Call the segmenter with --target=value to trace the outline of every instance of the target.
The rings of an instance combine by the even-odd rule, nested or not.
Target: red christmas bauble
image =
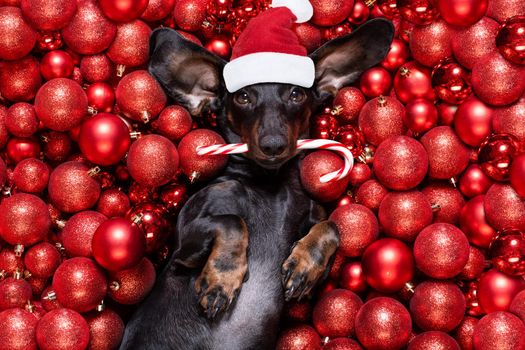
[[[108,189],[102,192],[97,205],[96,210],[107,217],[123,217],[130,208],[130,202],[129,198],[126,193],[118,189],[112,188],[114,189]]]
[[[107,55],[114,63],[132,67],[144,65],[149,60],[149,37],[151,33],[150,27],[144,22],[140,20],[135,20],[131,22],[118,25],[115,38],[106,52]]]
[[[435,94],[432,87],[431,80],[431,71],[427,68],[414,61],[410,61],[402,65],[397,72],[394,78],[394,88],[396,96],[401,102],[406,103],[417,98],[423,98],[432,101],[435,99]]]
[[[459,274],[467,263],[470,249],[468,240],[464,233],[456,227],[450,224],[444,223],[436,223],[427,227],[419,233],[414,243],[414,255],[417,267],[424,273],[430,277],[442,279],[451,278]]]
[[[360,0],[355,0],[353,8],[348,18],[347,19],[351,24],[355,25],[359,25],[365,23],[368,18],[370,14],[370,10],[369,8],[364,1]]]
[[[110,309],[106,309],[101,312],[91,313],[86,316],[86,320],[89,326],[90,334],[89,349],[94,350],[99,350],[114,349],[118,348],[123,338],[125,326],[123,321],[117,313]]]
[[[38,61],[33,56],[29,55],[19,60],[13,61],[0,61],[0,93],[4,98],[14,102],[29,101],[33,99],[41,85],[42,81],[40,74]]]
[[[36,196],[31,194],[18,193],[2,200],[0,206],[0,237],[8,243],[14,245],[20,244],[25,246],[29,246],[43,240],[51,226],[51,219],[46,205],[43,200]]]
[[[494,182],[486,175],[478,164],[471,164],[463,173],[460,178],[459,184],[459,188],[462,194],[467,197],[474,197],[478,195],[485,194]]]
[[[462,27],[467,27],[472,25],[479,21],[487,12],[489,0],[448,0],[446,1],[437,1],[437,7],[442,18],[449,24]]]
[[[101,189],[99,182],[89,174],[89,168],[85,163],[77,161],[69,161],[61,164],[51,173],[48,186],[48,191],[51,202],[62,212],[73,213],[88,209],[95,205],[99,197]]]
[[[174,10],[173,11],[175,24],[182,29],[186,31],[193,32],[198,30],[202,28],[203,23],[206,18],[207,12],[208,0],[178,0],[175,4]]]
[[[313,310],[313,314],[312,318],[314,326],[318,332],[323,337],[343,337],[352,335],[354,332],[354,321],[357,313],[363,304],[360,298],[354,293],[350,291],[342,289],[335,289],[323,295],[321,299],[317,302]]]
[[[63,28],[72,18],[77,10],[77,6],[76,2],[65,0],[60,0],[51,2],[44,0],[21,0],[21,9],[24,16],[31,24],[36,29],[44,31],[51,31]]]
[[[113,21],[118,22],[128,22],[137,18],[141,16],[146,9],[148,5],[148,0],[99,0],[99,5],[104,15]]]
[[[418,335],[413,339],[410,342],[407,350],[424,350],[428,349],[443,350],[462,350],[456,340],[446,333],[438,331],[427,331],[429,332],[424,332]]]
[[[10,136],[5,124],[5,118],[7,113],[7,109],[4,105],[0,105],[0,148],[3,148],[6,144]],[[0,88],[1,90],[1,86],[0,84]]]
[[[525,52],[523,49],[523,45],[525,45],[525,14],[520,16],[517,16],[507,19],[501,27],[496,38],[496,44],[502,56],[511,62],[522,65],[525,64]]]
[[[376,290],[385,293],[390,293],[398,291],[409,281],[413,278],[414,272],[414,258],[409,247],[397,239],[387,238],[383,238],[372,243],[364,252],[362,258],[362,268],[364,277],[367,284]]]
[[[0,322],[3,326],[0,329],[0,337],[2,340],[2,345],[5,349],[16,350],[24,350],[37,349],[36,339],[35,337],[38,320],[33,314],[20,308],[13,308],[0,312]]]
[[[72,216],[66,223],[61,232],[62,243],[68,256],[76,257],[74,256],[88,257],[92,256],[91,244],[93,235],[100,224],[107,220],[107,217],[98,212],[92,211],[83,211]]]
[[[368,180],[372,177],[372,171],[368,165],[361,163],[356,163],[352,168],[348,176],[349,181],[350,179],[350,184],[353,186],[358,186],[358,185],[363,183]]]
[[[68,134],[64,133],[56,132],[52,131],[47,134],[45,139],[44,154],[48,160],[59,163],[65,161],[70,156],[73,149],[72,141]],[[86,159],[82,159],[83,161]]]
[[[41,302],[42,306],[45,310],[49,312],[49,311],[57,309],[62,308],[62,306],[58,301],[56,297],[56,294],[51,285],[44,289],[44,290],[41,294]]]
[[[504,22],[508,18],[525,13],[525,5],[522,1],[518,0],[493,0],[489,2],[487,13],[489,17],[493,18],[499,22]]]
[[[374,158],[374,172],[378,180],[385,186],[394,190],[407,190],[415,187],[425,178],[428,167],[428,156],[422,144],[412,138],[404,136],[395,136],[382,143],[377,149]]]
[[[361,155],[366,142],[365,138],[360,130],[350,125],[344,125],[338,129],[337,134],[335,140],[343,144],[351,151],[353,155],[357,156]],[[354,164],[354,168],[351,170],[355,170],[356,164]]]
[[[104,15],[94,0],[84,0],[78,3],[78,8],[76,13],[72,19],[62,31],[63,39],[70,49],[79,54],[88,55],[98,54],[108,48],[113,41],[115,37],[117,29],[116,25],[107,18]]]
[[[525,181],[522,180],[525,178],[525,154],[522,154],[513,159],[512,167],[511,165],[509,176],[510,182],[512,187],[520,197],[525,198]]]
[[[317,116],[316,116],[313,122],[312,131],[312,137],[322,139],[334,139],[336,135],[339,128],[339,124],[337,119],[332,115],[326,112]]]
[[[140,262],[130,269],[115,272],[110,275],[110,280],[111,282],[108,294],[111,298],[121,304],[128,305],[136,304],[141,301],[147,296],[154,286],[156,275],[154,266],[147,258],[143,258]]]
[[[170,234],[170,226],[167,217],[167,210],[160,204],[147,202],[138,204],[131,208],[126,215],[127,220],[133,220],[134,218],[138,218],[137,226],[141,229],[146,239],[146,254],[153,253],[161,248],[166,241]]]
[[[438,113],[439,125],[451,126],[453,123],[454,117],[458,107],[455,105],[448,104],[443,102],[438,104],[437,103],[436,109],[437,107]]]
[[[0,59],[7,60],[17,60],[27,55],[32,49],[36,41],[36,33],[23,18],[22,12],[18,7],[8,6],[2,6],[0,9],[0,30],[3,34],[0,40]]]
[[[312,0],[311,3],[313,7],[314,11],[313,16],[311,20],[313,24],[330,27],[337,24],[341,22],[347,18],[350,14],[352,10],[354,5],[354,1],[352,0],[347,1],[343,0],[339,0],[328,2],[323,1],[319,0]]]
[[[86,95],[88,99],[88,105],[97,112],[103,112],[107,113],[111,112],[114,106],[115,98],[115,93],[113,89],[109,84],[102,82],[96,82],[87,87],[86,91]]]
[[[439,14],[435,4],[431,1],[427,0],[399,0],[397,4],[401,17],[405,20],[417,25],[429,25],[436,19]]]
[[[408,102],[405,107],[405,113],[403,117],[404,123],[408,128],[410,130],[415,133],[424,133],[432,128],[437,125],[438,119],[438,112],[436,108],[432,102],[425,99],[415,99]]]
[[[523,321],[525,318],[525,291],[521,291],[514,297],[510,305],[509,310],[511,312],[519,317]]]
[[[363,107],[359,115],[359,126],[366,138],[366,140],[374,145],[379,145],[385,140],[392,136],[402,135],[407,131],[403,121],[405,110],[402,104],[394,98],[381,96],[367,102]]]
[[[390,71],[395,71],[405,63],[408,59],[410,55],[409,49],[405,43],[401,39],[394,38],[391,45],[388,53],[381,63],[381,67],[382,66]]]
[[[375,2],[377,6],[372,9],[372,17],[385,17],[391,19],[398,17],[399,13],[399,11],[397,7],[397,1],[395,0],[379,0]],[[376,12],[376,14],[374,14],[374,9]]]
[[[465,201],[461,193],[455,187],[442,183],[432,183],[422,189],[422,193],[427,197],[429,201],[435,209],[433,222],[436,223],[443,222],[457,225],[459,221],[460,212],[465,204]]]
[[[0,250],[0,270],[2,270],[7,274],[11,275],[17,271],[17,270],[22,271],[24,270],[23,260],[15,253],[13,249],[7,248],[2,249],[4,250]]]
[[[474,96],[472,96],[458,107],[454,120],[455,131],[463,142],[471,146],[479,146],[486,137],[489,136],[492,130],[492,109]]]
[[[476,326],[474,330],[473,339],[474,348],[477,349],[489,350],[506,349],[525,349],[525,340],[523,336],[525,333],[525,325],[519,318],[512,314],[507,312],[493,312],[483,317]]]
[[[141,18],[142,19],[149,22],[158,21],[163,19],[167,17],[172,11],[175,4],[175,0],[149,0],[146,8],[144,12],[142,13]]]
[[[410,336],[412,327],[412,323],[410,315],[406,308],[399,302],[394,299],[386,297],[377,297],[366,302],[357,314],[355,327],[357,338],[362,345],[366,348],[383,349],[400,349],[408,343]]]
[[[80,65],[80,71],[84,79],[88,82],[92,83],[102,81],[107,81],[111,78],[114,73],[114,68],[112,63],[110,59],[104,54],[96,54],[98,55],[84,56],[82,57]]]
[[[312,308],[313,308],[312,304],[308,301],[302,301],[292,300],[286,303],[283,313],[283,317],[288,321],[295,322],[309,322],[311,318]]]
[[[23,279],[10,277],[5,279],[0,282],[0,310],[3,310],[13,308],[23,308],[26,303],[31,299],[32,295],[32,291],[30,285]]]
[[[513,136],[508,134],[492,134],[483,141],[480,146],[478,152],[478,161],[483,172],[492,179],[498,181],[508,180],[510,169],[513,159],[517,154],[520,147]]]
[[[470,78],[467,71],[453,60],[449,58],[441,61],[435,66],[432,72],[432,83],[435,92],[438,98],[447,103],[455,104],[459,104],[471,95],[472,91],[470,82]]]
[[[184,107],[177,105],[171,105],[163,109],[155,123],[155,125],[159,133],[164,136],[173,141],[178,141],[188,133],[191,131],[193,122],[190,114]]]
[[[48,52],[44,55],[40,63],[40,71],[42,75],[46,80],[50,80],[56,78],[67,78],[71,76],[73,72],[74,66],[73,60],[70,55],[66,52],[61,50],[56,50]]]
[[[336,224],[340,235],[339,253],[345,256],[352,257],[357,257],[361,255],[369,245],[377,239],[379,232],[379,227],[377,219],[370,209],[358,204],[350,204],[336,208],[330,216],[330,220]]]
[[[467,263],[464,267],[458,278],[464,280],[472,280],[476,279],[480,277],[485,268],[485,258],[484,253],[480,250],[476,248],[471,246],[469,253],[469,257]]]
[[[29,158],[23,160],[16,165],[13,174],[13,182],[18,190],[24,192],[37,194],[43,192],[47,187],[50,170],[49,166],[40,160],[33,158]]]
[[[525,235],[521,230],[509,228],[498,233],[498,235],[491,244],[489,250],[489,254],[494,267],[505,274],[519,276],[525,274]]]
[[[359,186],[355,195],[355,199],[356,203],[361,204],[368,208],[374,212],[378,211],[381,203],[385,196],[389,193],[388,189],[376,180],[372,179],[365,182]]]
[[[521,200],[518,195],[510,185],[506,184],[495,183],[488,191],[484,199],[484,207],[487,220],[495,229],[500,230],[513,227],[521,230],[525,230],[525,202]]]
[[[47,313],[39,320],[36,330],[36,338],[39,349],[46,350],[60,350],[85,349],[88,345],[90,337],[88,324],[85,320],[78,312],[65,308],[60,308]]]
[[[345,289],[349,290],[355,293],[360,293],[366,290],[367,286],[363,272],[361,262],[349,262],[342,266],[340,280],[340,286]]]
[[[377,97],[381,95],[386,95],[389,91],[392,85],[392,79],[389,72],[385,68],[381,67],[374,67],[367,70],[361,75],[360,82],[360,90],[369,98]]]
[[[315,330],[311,327],[307,325],[303,325],[299,324],[291,327],[281,332],[277,341],[276,350],[294,350],[298,349],[307,350],[321,350],[321,339]]]
[[[362,350],[362,348],[359,344],[359,343],[354,340],[347,338],[337,338],[333,339],[330,339],[329,342],[324,345],[322,349],[325,350]]]
[[[39,278],[48,278],[52,276],[60,264],[62,259],[60,254],[56,248],[51,244],[46,242],[42,242],[30,248],[24,255],[24,262],[26,269],[30,272],[32,276]]]
[[[478,319],[470,316],[466,316],[457,328],[455,332],[455,338],[461,349],[468,350],[473,350],[473,336],[475,327],[479,321]]]
[[[482,248],[488,248],[496,234],[496,230],[487,223],[485,214],[484,203],[485,195],[479,195],[468,201],[462,209],[460,215],[460,225],[461,229],[467,236],[470,242],[475,245]]]
[[[34,138],[17,138],[13,137],[9,139],[6,148],[6,153],[9,159],[16,163],[29,158],[36,158],[40,156],[41,150],[39,142]]]
[[[492,313],[496,311],[504,311],[508,310],[511,303],[515,296],[521,291],[525,289],[525,282],[521,276],[510,276],[493,269],[491,269],[483,274],[479,280],[479,287],[477,295],[480,305],[486,313]]]
[[[452,31],[447,24],[442,20],[439,19],[426,26],[416,26],[412,31],[410,39],[410,49],[413,57],[420,63],[428,67],[432,67],[439,63],[442,60],[452,55],[451,38],[453,35]]]
[[[312,52],[319,47],[322,43],[322,39],[321,32],[319,28],[309,23],[298,23],[293,26],[293,29],[299,40],[299,43],[306,48],[309,53]]]
[[[36,133],[38,129],[39,123],[33,105],[23,102],[12,104],[7,111],[5,118],[5,126],[9,132],[13,135],[19,137],[29,137]]]
[[[206,43],[204,47],[209,51],[214,54],[224,59],[225,60],[229,60],[232,50],[228,36],[224,35],[217,35],[211,39]]]
[[[517,102],[509,106],[493,109],[492,125],[495,133],[505,133],[513,135],[517,141],[521,143],[523,148],[525,144],[525,98],[520,98]]]
[[[340,106],[342,109],[337,116],[337,118],[342,124],[349,123],[355,120],[359,115],[360,111],[366,102],[366,99],[363,94],[358,88],[352,87],[345,87],[340,89],[335,97],[333,102],[334,106]]]
[[[56,293],[56,297],[62,306],[80,312],[85,312],[95,309],[105,296],[107,291],[107,282],[104,273],[93,260],[83,257],[74,257],[63,262],[56,271],[53,277],[52,287]]]

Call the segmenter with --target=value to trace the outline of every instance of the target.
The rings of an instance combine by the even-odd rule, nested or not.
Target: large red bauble
[[[427,25],[431,23],[436,19],[439,14],[433,2],[428,0],[398,0],[397,4],[400,14],[403,19],[412,23],[416,25]]]
[[[37,346],[35,337],[38,320],[32,313],[20,308],[11,308],[0,313],[0,323],[3,327],[0,327],[0,339],[2,339],[2,347],[7,350],[36,350]]]
[[[522,65],[525,64],[525,50],[523,50],[523,45],[525,45],[525,14],[520,16],[516,16],[506,20],[500,29],[496,39],[496,45],[503,57],[504,57],[511,62]]]
[[[485,102],[492,105],[501,106],[510,104],[516,101],[522,96],[525,91],[525,67],[516,65],[508,61],[497,52],[494,52],[485,56],[473,66],[471,79],[474,91],[479,98]]]
[[[511,312],[519,317],[523,321],[525,318],[525,291],[521,291],[514,297],[510,305],[509,310]]]
[[[452,31],[443,20],[439,19],[428,25],[424,26],[416,26],[412,31],[410,41],[410,48],[413,58],[425,66],[431,67],[435,66],[440,61],[452,55],[451,39],[452,35]]]
[[[489,0],[448,0],[446,1],[437,1],[437,7],[442,18],[449,24],[462,27],[468,27],[476,23],[484,16],[487,11]]]
[[[520,98],[517,102],[509,106],[494,109],[492,123],[493,128],[495,133],[505,133],[513,135],[522,146],[525,145],[525,98]]]
[[[119,109],[129,118],[146,123],[150,120],[157,117],[166,104],[167,98],[164,92],[156,80],[145,70],[138,70],[126,75],[119,83],[116,90],[116,99]]]
[[[377,149],[374,158],[373,166],[375,175],[380,182],[387,187],[394,190],[407,190],[415,187],[425,178],[428,167],[428,156],[423,145],[416,140],[412,138],[404,136],[395,136],[382,143]]]
[[[421,138],[421,142],[425,148],[427,152],[429,160],[429,175],[434,178],[439,179],[448,179],[461,173],[468,165],[470,157],[470,151],[461,141],[456,134],[453,129],[447,126],[440,126],[432,129]]]
[[[415,288],[414,294],[410,302],[410,310],[414,321],[421,329],[448,332],[455,328],[462,320],[465,314],[466,304],[465,298],[461,290],[455,283],[448,281],[424,281]]]
[[[454,120],[455,131],[461,140],[468,145],[473,146],[479,146],[484,139],[489,136],[492,130],[492,109],[474,96],[472,96],[458,107]]]
[[[309,350],[321,350],[321,339],[315,330],[311,326],[299,324],[291,327],[283,331],[279,336],[276,346],[275,350],[292,350],[296,349]]]
[[[489,254],[492,262],[495,268],[504,273],[510,275],[520,276],[525,274],[525,235],[521,230],[509,228],[498,233],[498,235],[491,244],[489,251]]]
[[[29,158],[38,158],[41,152],[41,148],[39,143],[37,139],[33,138],[17,138],[13,137],[9,139],[6,148],[6,153],[9,159],[16,163]]]
[[[142,19],[149,22],[158,21],[163,19],[167,17],[171,12],[175,4],[175,0],[149,0],[145,11],[142,13],[141,18]]]
[[[224,139],[217,133],[208,129],[198,129],[192,131],[182,138],[178,146],[180,157],[180,166],[185,175],[193,181],[206,181],[218,175],[223,170],[226,165],[229,157],[225,155],[207,155],[203,156],[197,155],[197,148],[217,144],[225,144]]]
[[[479,195],[468,201],[462,209],[460,215],[460,225],[461,229],[467,236],[470,242],[475,245],[482,248],[488,248],[496,234],[496,230],[487,223],[485,214],[484,203],[485,195]]]
[[[472,92],[470,81],[470,78],[467,71],[460,65],[450,58],[441,61],[434,68],[432,72],[432,85],[434,86],[434,90],[438,98],[447,103],[458,104],[465,100]]]
[[[381,95],[387,95],[392,85],[392,79],[389,72],[385,68],[381,67],[373,67],[364,72],[361,76],[360,81],[360,90],[369,98],[377,97]]]
[[[140,138],[132,144],[128,152],[127,163],[128,169],[133,179],[143,186],[152,187],[157,187],[166,184],[176,176],[179,163],[179,155],[175,146],[172,142],[163,136],[151,134]]]
[[[490,188],[484,198],[484,207],[488,223],[497,230],[502,230],[513,227],[521,230],[525,230],[525,202],[521,199],[513,188],[508,184],[495,183]]]
[[[3,199],[0,205],[0,237],[10,244],[15,245],[20,244],[25,246],[29,246],[42,240],[46,236],[51,225],[51,219],[46,205],[43,200],[36,196],[31,194],[18,193],[10,197]]]
[[[24,16],[31,24],[36,29],[44,31],[52,31],[60,29],[67,25],[76,12],[77,8],[77,4],[75,1],[63,0],[52,1],[44,0],[21,0],[21,9]]]
[[[127,219],[121,218],[113,218],[101,223],[93,235],[92,244],[92,250],[94,258],[101,266],[110,271],[119,271],[131,268],[141,261],[145,251],[146,243],[144,235],[140,228]]]
[[[21,58],[28,54],[32,49],[36,41],[37,33],[28,24],[25,20],[20,9],[16,7],[8,6],[2,6],[0,9],[0,32],[4,34],[0,37],[0,59],[7,60],[16,60]]]
[[[89,175],[89,168],[85,163],[77,161],[71,161],[60,164],[51,174],[48,187],[48,191],[51,202],[62,212],[70,213],[74,213],[91,208],[95,205],[99,197],[101,189],[99,182]]]
[[[90,336],[89,331],[89,327],[86,321],[78,312],[65,308],[60,308],[47,313],[42,317],[38,323],[36,331],[36,339],[40,350],[78,350],[85,349],[88,345]]]
[[[407,350],[425,350],[429,349],[438,350],[461,350],[460,346],[451,336],[444,332],[436,331],[427,331],[429,332],[424,332],[418,335],[413,339],[410,342]]]
[[[474,329],[473,340],[474,349],[492,350],[507,349],[512,349],[521,350],[525,349],[525,339],[522,334],[525,334],[525,325],[519,318],[512,314],[507,312],[493,312],[483,317],[479,322]]]
[[[354,293],[350,291],[342,289],[335,289],[323,295],[321,299],[317,302],[313,310],[312,322],[321,337],[346,337],[354,334],[355,318],[357,313],[363,304],[360,298]]]
[[[349,182],[349,177],[347,177],[337,181],[326,183],[321,183],[320,178],[324,175],[337,170],[344,166],[344,162],[341,157],[332,152],[324,150],[320,150],[309,154],[302,160],[300,168],[300,176],[302,185],[311,196],[322,202],[329,202],[337,199],[344,193]]]
[[[0,282],[0,310],[3,310],[11,308],[23,308],[26,303],[31,299],[32,295],[32,291],[30,285],[23,279],[18,279],[11,277],[5,279]]]
[[[83,56],[80,63],[80,71],[82,76],[84,80],[91,83],[103,81],[107,81],[111,78],[114,73],[114,68],[112,63],[110,59],[104,54],[96,54],[98,55]]]
[[[406,103],[417,98],[423,98],[431,101],[435,99],[435,94],[431,82],[431,71],[414,61],[410,61],[402,65],[397,72],[394,78],[394,88],[396,96],[401,102]]]
[[[402,135],[407,131],[403,121],[405,109],[401,103],[394,98],[381,96],[367,102],[363,107],[359,115],[359,126],[365,136],[367,141],[375,145],[380,145],[383,141],[392,136]]]
[[[478,319],[470,316],[466,316],[457,328],[455,332],[455,338],[457,342],[463,350],[473,350],[473,335],[475,327],[479,321]]]
[[[131,67],[139,66],[147,63],[149,56],[149,37],[151,33],[150,27],[144,22],[140,20],[135,20],[131,22],[118,25],[116,35],[114,40],[106,52],[107,56],[115,63]]]
[[[499,22],[503,22],[507,19],[515,16],[525,14],[525,3],[519,0],[491,0],[488,7],[487,14],[489,17],[493,18]]]
[[[146,203],[140,203],[136,205],[125,215],[128,220],[132,220],[135,218],[139,218],[138,226],[142,231],[146,239],[146,253],[148,254],[153,253],[160,249],[166,241],[170,234],[170,227],[169,222],[167,219],[167,211],[161,204],[144,202]]]
[[[90,55],[99,53],[108,48],[113,41],[115,37],[117,29],[116,25],[104,16],[97,4],[94,0],[82,0],[78,2],[78,9],[74,17],[62,31],[63,38],[70,49],[77,53],[85,55]]]
[[[67,78],[71,76],[73,72],[74,67],[74,63],[72,58],[67,52],[60,50],[56,50],[48,52],[44,55],[40,63],[40,71],[42,75],[46,80],[50,80],[54,78]]]
[[[30,248],[24,255],[24,262],[26,269],[30,272],[32,276],[39,278],[47,278],[52,276],[60,264],[62,259],[60,254],[56,248],[51,244],[46,242],[42,242]]]
[[[413,278],[414,272],[414,258],[409,247],[400,241],[392,238],[383,238],[371,244],[365,251],[362,258],[362,268],[364,277],[367,284],[376,290],[381,292],[388,293],[399,291],[405,284]]]
[[[99,350],[114,349],[118,348],[123,337],[125,326],[123,321],[117,313],[110,309],[106,309],[101,312],[91,313],[86,316],[86,320],[89,326],[90,332],[89,350]]]
[[[299,40],[299,43],[306,48],[309,53],[312,52],[319,47],[322,43],[322,39],[321,32],[319,28],[309,23],[298,23],[293,26],[293,29]]]
[[[15,136],[20,137],[29,137],[33,135],[38,130],[39,122],[36,116],[33,105],[24,102],[20,102],[12,105],[7,111],[5,118],[5,126],[10,133]]]
[[[188,133],[191,131],[193,122],[190,114],[184,107],[177,105],[171,105],[163,109],[155,123],[155,125],[159,133],[164,136],[173,141],[178,141]]]
[[[446,223],[435,223],[422,230],[417,237],[414,243],[414,255],[417,267],[424,273],[430,277],[442,279],[451,278],[459,274],[467,263],[470,251],[468,239],[462,231],[453,225]]]
[[[105,166],[116,164],[124,157],[130,146],[131,142],[128,126],[120,118],[112,114],[106,113],[98,113],[98,114],[84,121],[81,127],[78,142],[80,149],[87,159],[93,163]]]
[[[340,277],[340,286],[345,289],[349,290],[355,293],[360,293],[366,290],[367,286],[362,269],[362,264],[359,262],[349,262],[342,266]]]
[[[462,280],[472,280],[476,279],[480,277],[485,268],[485,255],[481,250],[471,246],[470,248],[469,257],[467,263],[464,267],[458,278]]]
[[[56,271],[53,277],[52,287],[56,293],[57,299],[63,307],[69,308],[79,312],[85,312],[95,309],[105,296],[107,291],[107,282],[104,273],[93,260],[83,257],[74,257],[63,262]]]
[[[525,154],[522,154],[513,159],[512,165],[510,169],[510,183],[512,187],[515,191],[520,197],[525,198]]]
[[[88,103],[86,95],[82,88],[78,84],[72,80],[64,78],[59,78],[48,81],[38,91],[35,98],[35,110],[39,119],[46,127],[56,131],[66,131],[71,129],[80,124],[87,111]]]
[[[465,200],[459,191],[452,186],[442,183],[433,183],[422,189],[422,193],[424,193],[432,205],[435,209],[433,223],[443,222],[456,225],[459,221],[460,211],[465,204]]]
[[[314,11],[313,16],[311,20],[313,24],[324,26],[332,26],[337,24],[341,22],[349,16],[352,9],[354,5],[354,1],[352,0],[347,1],[343,0],[337,0],[328,2],[320,0],[312,0],[311,3],[313,7]]]
[[[492,134],[485,139],[480,145],[477,156],[480,166],[484,173],[492,179],[498,181],[503,181],[508,180],[513,158],[517,155],[520,147],[513,136],[509,134]]]
[[[424,99],[415,99],[408,102],[405,107],[405,112],[403,120],[408,129],[417,134],[426,132],[433,127],[437,125],[438,119],[438,112],[435,106],[431,101]]]
[[[372,179],[365,182],[357,189],[355,196],[356,203],[361,204],[373,211],[377,212],[383,199],[389,192],[383,185],[376,180]]]
[[[128,22],[133,20],[141,16],[146,9],[148,5],[148,0],[99,0],[99,5],[101,9],[105,16],[112,20],[116,22]]]
[[[129,269],[113,273],[110,276],[111,285],[108,293],[111,298],[121,304],[128,305],[136,304],[141,301],[147,296],[154,286],[156,275],[154,266],[147,258],[143,258],[140,262],[133,267]]]
[[[33,158],[29,158],[23,160],[16,165],[13,174],[13,181],[17,189],[22,192],[39,194],[46,189],[48,183],[50,170],[49,166],[40,160]]]
[[[93,236],[100,224],[107,220],[107,217],[98,212],[92,211],[83,211],[72,216],[66,223],[61,232],[62,243],[67,254],[72,257],[78,256],[87,257],[91,257],[92,255],[91,245]]]
[[[206,19],[207,12],[208,0],[177,0],[173,12],[174,16],[174,20],[177,26],[186,31],[193,32],[198,30],[202,28],[203,21]]]
[[[396,71],[400,67],[408,60],[409,55],[409,50],[406,44],[402,40],[395,38],[392,42],[390,49],[387,55],[380,64],[382,66],[390,71]]]
[[[360,111],[366,102],[366,99],[363,94],[358,88],[352,87],[345,87],[340,89],[335,97],[333,102],[334,106],[339,106],[342,108],[341,112],[337,115],[337,119],[344,124],[349,123],[355,120],[359,115]]]
[[[355,327],[358,340],[365,348],[371,348],[381,350],[394,350],[403,348],[408,342],[411,334],[412,324],[410,315],[406,308],[399,302],[394,299],[386,297],[377,297],[366,302],[357,314]]]
[[[0,92],[3,97],[11,101],[16,102],[30,101],[34,98],[41,85],[42,81],[40,74],[38,61],[33,56],[29,55],[17,61],[0,61]]]
[[[130,208],[130,201],[128,196],[122,191],[113,187],[102,192],[97,205],[96,210],[102,214],[108,217],[124,216]]]
[[[330,220],[336,224],[340,235],[339,253],[345,256],[352,257],[357,257],[361,255],[369,245],[377,239],[379,232],[379,228],[377,219],[371,210],[359,204],[350,204],[336,208],[330,216]]]
[[[461,176],[459,183],[459,188],[462,194],[467,197],[476,197],[474,196],[485,194],[492,185],[493,181],[486,175],[478,164],[471,164],[465,171]]]
[[[495,52],[496,48],[494,44],[499,26],[497,22],[487,17],[484,17],[474,25],[465,28],[457,29],[452,37],[452,47],[454,55],[460,64],[468,69],[472,69],[475,63],[488,53]]]
[[[428,198],[422,192],[416,191],[408,191],[404,192],[392,192],[387,194],[382,201],[379,210],[379,222],[383,229],[384,233],[388,236],[409,242],[413,241],[421,230],[432,223],[433,215],[431,205]]]
[[[114,106],[115,98],[115,92],[113,88],[108,84],[104,82],[95,82],[86,88],[86,94],[88,101],[89,106],[97,112],[103,112],[107,113],[111,112]]]
[[[491,269],[482,275],[479,281],[479,286],[477,295],[481,308],[487,313],[498,311],[504,311],[508,310],[511,303],[515,296],[521,291],[525,289],[525,280],[520,276],[510,276],[498,271],[495,269]]]

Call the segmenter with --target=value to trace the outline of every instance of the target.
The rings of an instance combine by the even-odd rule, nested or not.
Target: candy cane
[[[297,140],[297,150],[306,149],[324,149],[334,151],[339,153],[343,156],[344,162],[344,166],[338,170],[324,175],[320,179],[321,183],[325,183],[339,180],[347,176],[351,170],[354,162],[352,152],[342,144],[333,140],[315,139]],[[239,143],[237,144],[219,144],[208,146],[202,146],[197,148],[197,155],[216,155],[239,154],[248,152],[248,145]]]

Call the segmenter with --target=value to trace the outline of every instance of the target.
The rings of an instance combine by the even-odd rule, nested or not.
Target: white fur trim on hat
[[[315,77],[315,69],[314,62],[307,56],[302,56],[290,54],[273,52],[260,52],[241,56],[226,64],[223,71],[223,74],[227,89],[231,93],[249,85],[261,83],[282,83],[296,85],[307,88],[313,85]]]
[[[313,8],[309,0],[273,0],[271,6],[275,8],[278,7],[286,7],[290,9],[293,14],[297,17],[296,23],[303,23],[308,21],[312,18],[313,14]]]

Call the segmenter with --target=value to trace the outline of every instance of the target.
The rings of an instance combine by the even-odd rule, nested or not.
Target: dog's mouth
[[[250,158],[263,168],[273,170],[275,170],[279,168],[292,158],[295,155],[292,153],[286,152],[286,154],[270,157],[262,155],[253,154]]]

